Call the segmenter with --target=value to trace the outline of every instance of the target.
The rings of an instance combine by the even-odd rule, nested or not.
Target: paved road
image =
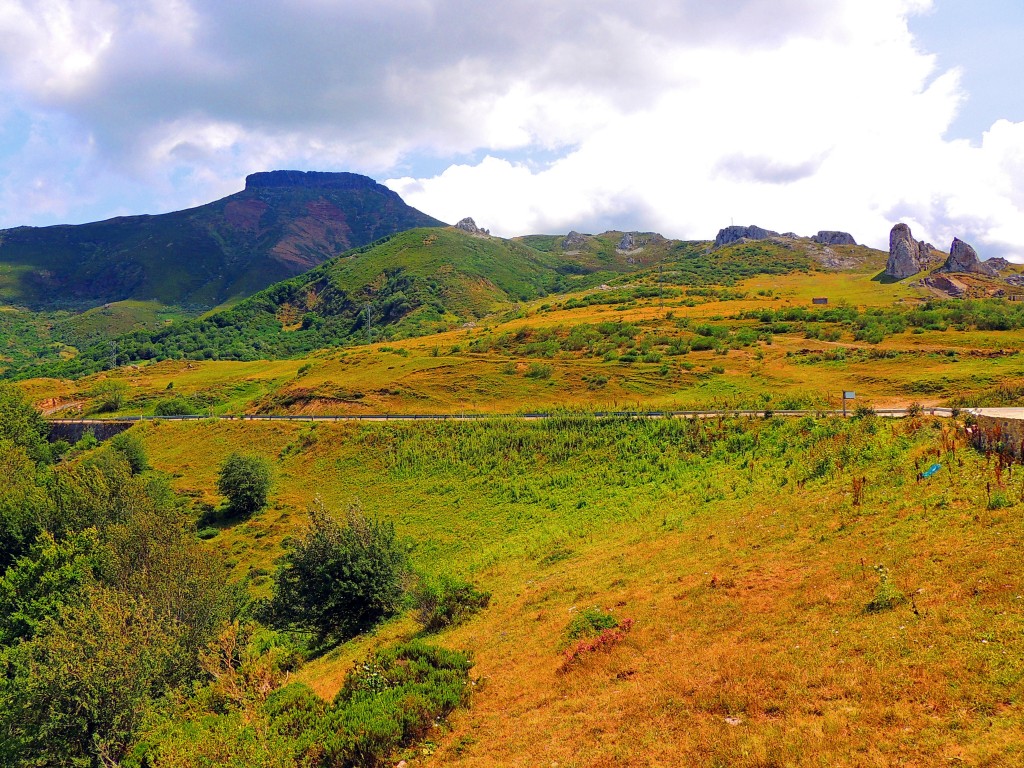
[[[244,415],[139,416],[108,418],[50,419],[51,424],[93,424],[164,420],[169,421],[198,421],[211,419],[227,421],[292,421],[325,422],[364,421],[374,422],[391,421],[451,420],[458,421],[501,419],[538,420],[573,416],[577,414],[534,412],[512,414],[495,414],[473,413],[451,414],[382,414],[360,415]],[[768,415],[788,417],[843,415],[842,410],[716,410],[712,411],[602,411],[585,414],[598,418],[696,418],[703,419],[741,417],[753,417],[762,418]],[[910,416],[910,409],[875,409],[878,416],[900,418]],[[950,408],[925,408],[922,412],[927,415],[950,418],[953,414]],[[847,413],[852,415],[852,409]]]

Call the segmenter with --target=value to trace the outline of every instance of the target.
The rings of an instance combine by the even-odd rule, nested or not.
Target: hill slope
[[[287,356],[346,343],[355,336],[366,338],[368,312],[372,339],[388,339],[418,335],[451,328],[522,301],[538,298],[550,292],[601,278],[596,275],[579,275],[576,265],[511,241],[473,236],[454,229],[422,228],[404,232],[349,252],[306,273],[274,285],[230,308],[205,318],[180,323],[155,331],[140,331],[118,339],[119,362],[168,358],[249,360]],[[110,352],[107,344],[99,344],[48,372],[70,375],[101,369],[109,364]]]
[[[0,301],[42,308],[83,308],[126,299],[157,300],[164,304],[212,307],[229,299],[246,296],[276,282],[305,271],[346,250],[413,227],[437,226],[443,223],[406,205],[397,194],[368,178],[354,174],[277,171],[250,175],[242,192],[193,209],[152,216],[120,217],[96,223],[39,228],[23,227],[0,231]]]

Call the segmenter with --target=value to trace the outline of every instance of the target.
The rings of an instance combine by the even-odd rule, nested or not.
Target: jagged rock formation
[[[649,232],[624,232],[617,246],[617,250],[621,252],[629,252],[641,249],[647,245],[665,241],[664,237],[657,233]]]
[[[820,231],[810,239],[814,242],[822,245],[835,246],[840,246],[844,245],[855,246],[858,245],[852,235],[846,232],[840,231]]]
[[[992,276],[997,275],[997,270],[986,263],[981,262],[974,248],[958,238],[954,238],[951,247],[949,256],[943,265],[936,271],[950,273],[971,273]]]
[[[913,238],[910,227],[902,222],[892,228],[890,235],[890,243],[889,256],[885,271],[886,275],[899,279],[903,279],[921,272],[927,264],[931,256],[932,246],[926,243],[917,241]]]
[[[1007,259],[1000,257],[994,257],[996,258],[991,258],[985,261],[985,264],[993,269],[998,273],[1010,268],[1011,264]]]
[[[486,237],[490,235],[489,230],[477,226],[473,218],[467,217],[458,222],[455,227],[460,230],[475,236]]]
[[[780,237],[778,232],[770,231],[754,225],[744,227],[736,225],[724,228],[720,230],[715,240],[713,247],[717,248],[746,239],[749,240],[763,240],[775,237]]]
[[[584,245],[586,241],[586,237],[580,233],[573,230],[569,232],[567,236],[562,240],[561,244],[562,250],[574,250],[579,248]]]

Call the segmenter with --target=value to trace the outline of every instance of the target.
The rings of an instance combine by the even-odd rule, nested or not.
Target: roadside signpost
[[[847,415],[847,401],[855,399],[855,391],[843,391],[843,416],[846,417]]]

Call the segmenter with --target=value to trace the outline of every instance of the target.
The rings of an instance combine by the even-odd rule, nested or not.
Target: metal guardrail
[[[770,416],[788,417],[819,416],[844,416],[843,410],[754,410],[731,409],[703,411],[599,411],[590,413],[570,414],[543,412],[509,413],[409,414],[299,415],[214,414],[204,415],[148,416],[140,415],[108,418],[47,419],[51,424],[95,424],[152,421],[200,421],[207,420],[244,421],[297,421],[320,422],[358,421],[475,420],[504,419],[539,420],[555,418],[586,416],[597,418],[692,418],[706,419],[723,418],[764,418]],[[875,409],[874,414],[884,417],[901,418],[909,416],[915,411],[924,415],[946,418],[953,417],[953,409],[940,407],[920,409]]]

